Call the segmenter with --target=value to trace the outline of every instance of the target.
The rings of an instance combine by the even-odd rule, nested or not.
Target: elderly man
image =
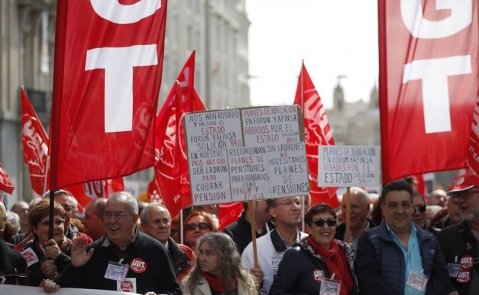
[[[29,232],[30,228],[28,213],[29,206],[26,202],[22,201],[18,201],[12,206],[11,211],[17,214],[20,218],[20,224],[21,228],[20,229],[20,233],[26,234],[25,233]]]
[[[85,209],[84,217],[82,221],[83,227],[83,231],[88,235],[94,240],[98,239],[105,235],[105,231],[103,221],[103,214],[105,210],[107,199],[103,198],[99,198],[93,200],[89,203]]]
[[[361,235],[366,231],[375,226],[374,222],[368,218],[370,210],[369,199],[368,193],[363,189],[359,187],[351,187],[349,196],[350,200],[350,226],[351,238],[350,242],[356,250],[358,240]],[[335,238],[341,240],[345,241],[346,225],[343,221],[336,229]],[[346,205],[347,193],[344,193],[342,198],[341,213],[341,219],[346,221]]]
[[[442,230],[438,235],[439,240],[448,264],[449,276],[454,286],[459,292],[459,294],[476,294],[479,289],[479,265],[477,262],[479,258],[479,176],[475,175],[467,175],[454,179],[453,187],[448,193],[450,202],[457,204],[459,212],[465,220],[457,224],[453,225]]]
[[[139,218],[137,202],[128,192],[119,192],[110,196],[108,200],[103,214],[106,236],[94,242],[87,247],[79,239],[75,240],[71,254],[71,265],[65,269],[58,280],[58,284],[63,287],[72,287],[124,291],[143,294],[149,292],[154,292],[158,294],[181,294],[167,250],[162,243],[139,231],[136,224]]]
[[[381,208],[384,218],[380,226],[374,228],[363,234],[359,239],[356,258],[356,267],[360,290],[361,294],[457,294],[448,279],[447,268],[440,246],[435,236],[430,232],[422,229],[412,222],[414,210],[413,201],[413,191],[410,185],[402,180],[385,184],[380,197]]]
[[[170,254],[176,277],[179,281],[187,274],[193,265],[195,260],[195,255],[191,248],[182,244],[178,244],[170,237],[171,231],[171,216],[168,210],[160,203],[150,203],[141,211],[140,215],[141,225],[145,233],[164,244]]]
[[[272,284],[280,262],[285,251],[307,234],[298,231],[298,227],[301,223],[301,204],[300,197],[284,197],[286,198],[268,199],[267,204],[268,210],[276,225],[275,229],[263,236],[257,239],[258,258],[259,268],[254,265],[253,247],[252,242],[246,247],[242,255],[242,261],[246,268],[251,269],[253,273],[259,280],[263,282],[261,290],[261,294],[265,295],[268,294]]]

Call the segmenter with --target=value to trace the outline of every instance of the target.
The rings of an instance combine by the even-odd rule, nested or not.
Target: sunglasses
[[[54,219],[54,224],[58,226],[62,225],[66,222],[65,221],[64,219],[56,219],[55,221]],[[45,221],[41,221],[38,223],[44,226],[48,226],[49,224],[49,220],[43,220]]]
[[[330,219],[324,220],[322,219],[318,219],[318,220],[311,222],[314,224],[319,227],[323,227],[324,224],[326,224],[330,227],[336,226],[337,224],[337,220],[335,219]]]
[[[415,209],[419,211],[417,212],[424,213],[426,210],[426,206],[424,205],[419,205],[415,206],[417,208]]]
[[[196,230],[196,228],[203,230],[210,229],[210,225],[208,223],[204,223],[204,222],[202,223],[197,223],[199,224],[194,223],[190,223],[185,225],[185,230],[190,231]]]

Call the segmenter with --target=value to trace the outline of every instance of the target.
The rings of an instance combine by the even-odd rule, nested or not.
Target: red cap
[[[447,195],[452,194],[460,192],[466,191],[473,188],[474,187],[479,187],[479,175],[474,175],[468,174],[470,175],[462,175],[457,177],[453,180],[452,187],[448,192]]]

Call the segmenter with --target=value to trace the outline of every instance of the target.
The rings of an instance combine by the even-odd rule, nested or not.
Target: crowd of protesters
[[[63,190],[56,192],[53,207],[53,239],[49,239],[50,210],[48,198],[36,200],[30,204],[20,201],[7,210],[0,202],[0,284],[39,286],[49,293],[65,287],[126,291],[144,294],[368,294],[475,294],[479,288],[479,176],[468,175],[457,178],[449,192],[438,190],[425,197],[416,191],[410,178],[386,184],[378,196],[358,187],[351,188],[344,194],[340,208],[332,208],[325,203],[312,204],[302,219],[301,198],[296,196],[244,203],[244,210],[235,222],[219,230],[215,206],[197,207],[186,211],[183,226],[179,226],[179,217],[173,218],[162,203],[143,204],[126,192],[115,193],[107,199],[94,199],[79,216],[74,196]],[[254,231],[256,239],[253,244],[251,224],[255,225]]]

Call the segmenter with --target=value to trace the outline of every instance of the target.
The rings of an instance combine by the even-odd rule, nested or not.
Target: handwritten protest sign
[[[308,195],[309,189],[304,141],[304,126],[300,123],[302,116],[298,106],[276,106],[189,113],[185,115],[186,139],[188,150],[188,156],[193,204],[198,205],[239,201],[244,201],[287,196]]]
[[[380,160],[380,151],[378,146],[354,146],[337,145],[333,146],[320,146],[319,153],[319,161],[318,181],[319,185],[326,187],[337,186],[341,187],[360,186],[366,187],[378,186],[380,182],[379,166]]]

